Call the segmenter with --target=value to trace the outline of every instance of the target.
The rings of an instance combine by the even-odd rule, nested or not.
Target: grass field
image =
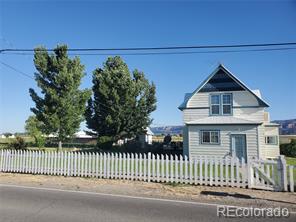
[[[163,142],[164,138],[164,136],[160,135],[156,135],[158,136],[153,136],[152,141],[155,142]],[[172,142],[183,142],[183,137],[173,135],[172,138]]]

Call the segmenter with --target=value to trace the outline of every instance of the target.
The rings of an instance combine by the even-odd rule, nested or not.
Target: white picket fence
[[[80,177],[92,177],[110,179],[119,179],[161,182],[207,185],[239,187],[252,187],[251,181],[265,183],[266,178],[262,179],[257,178],[250,175],[251,170],[249,170],[250,164],[246,164],[244,160],[241,161],[237,158],[222,158],[205,156],[201,156],[191,159],[185,156],[167,155],[116,153],[92,153],[70,152],[59,152],[55,151],[49,152],[39,151],[5,150],[1,150],[0,155],[0,172],[8,172],[51,175],[75,176]],[[259,175],[256,171],[254,176]]]

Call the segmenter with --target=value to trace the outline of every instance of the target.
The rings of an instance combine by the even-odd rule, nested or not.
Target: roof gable
[[[204,92],[225,91],[238,91],[245,90],[251,93],[258,100],[259,106],[265,107],[269,107],[269,105],[256,93],[250,89],[241,81],[236,77],[227,69],[221,64],[219,64],[219,66],[209,75],[207,79],[204,80],[201,84],[190,96],[186,96],[185,100],[184,101],[179,107],[181,110],[187,107],[188,102],[192,97],[195,94],[199,92]]]
[[[199,91],[200,92],[210,92],[229,91],[241,91],[246,90],[224,71],[225,70],[219,69],[207,82]]]

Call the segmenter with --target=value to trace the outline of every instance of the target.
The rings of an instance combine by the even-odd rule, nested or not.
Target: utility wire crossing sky
[[[67,44],[70,56],[78,55],[85,68],[85,75],[80,88],[92,88],[92,72],[103,65],[108,56],[120,55],[131,70],[137,69],[144,72],[146,77],[155,83],[158,103],[156,111],[152,112],[153,125],[179,125],[183,124],[181,111],[177,108],[182,102],[185,93],[193,92],[204,79],[221,63],[252,89],[260,89],[262,96],[270,105],[271,120],[296,118],[296,62],[296,31],[295,27],[296,15],[296,1],[239,1],[233,2],[221,1],[172,1],[135,2],[69,1],[0,1],[0,114],[0,132],[23,132],[25,120],[32,114],[30,110],[34,105],[28,91],[29,87],[39,91],[33,76],[36,71],[33,60],[34,49],[41,45],[50,51],[60,44]],[[81,129],[85,129],[85,124],[81,124]]]

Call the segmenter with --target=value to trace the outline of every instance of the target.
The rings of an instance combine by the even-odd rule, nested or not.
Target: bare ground
[[[119,180],[74,177],[52,176],[22,174],[0,173],[0,184],[6,184],[28,186],[53,188],[69,190],[74,190],[95,192],[125,195],[161,198],[171,199],[186,200],[209,203],[223,204],[239,206],[268,207],[287,207],[296,212],[296,193],[280,192],[275,192],[259,190],[225,187],[205,186],[201,186],[177,184],[151,183],[139,181]]]

